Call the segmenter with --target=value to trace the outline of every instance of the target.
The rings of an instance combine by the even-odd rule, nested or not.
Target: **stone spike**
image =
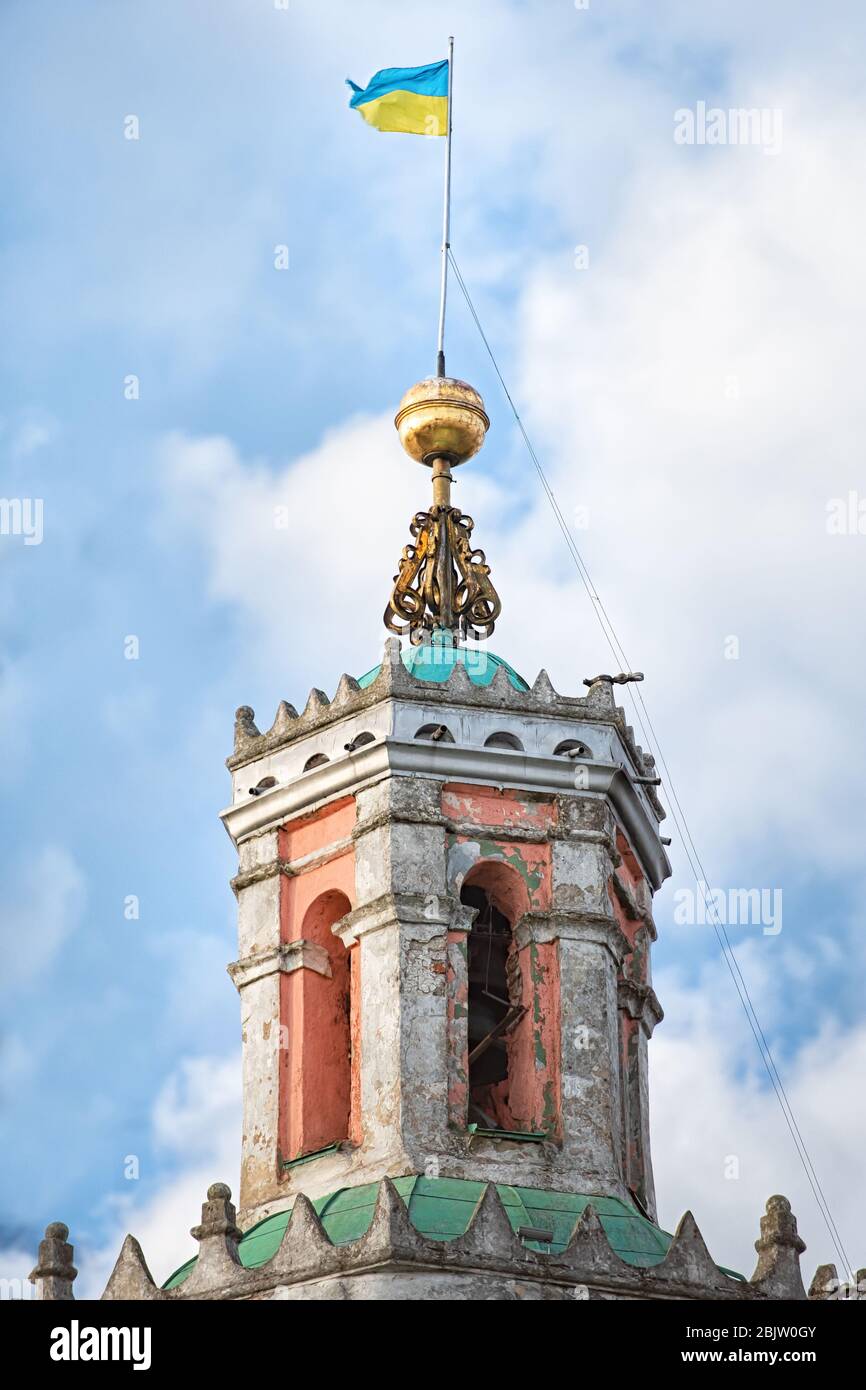
[[[395,1258],[411,1257],[421,1251],[426,1243],[411,1223],[407,1208],[391,1179],[386,1176],[380,1181],[374,1212],[370,1226],[359,1242],[358,1257]]]
[[[532,686],[531,691],[532,696],[543,701],[554,701],[559,698],[551,682],[548,674],[543,667],[539,672]]]
[[[499,700],[504,705],[509,705],[513,689],[506,669],[502,666],[498,666],[495,671],[493,679],[487,687],[488,693]]]
[[[464,1235],[458,1239],[465,1253],[480,1254],[495,1258],[522,1259],[532,1252],[526,1251],[513,1229],[495,1184],[489,1181],[475,1208]]]
[[[819,1300],[826,1300],[832,1298],[837,1294],[839,1287],[839,1278],[835,1264],[826,1264],[818,1267],[813,1278],[808,1291],[808,1299]]]
[[[155,1300],[167,1297],[165,1292],[157,1288],[146,1262],[139,1242],[131,1234],[127,1234],[112,1272],[102,1296],[102,1301],[128,1301]]]
[[[402,661],[402,644],[398,637],[392,636],[385,639],[379,672],[373,684],[378,694],[386,694],[406,689],[413,683]]]
[[[621,1275],[627,1272],[624,1263],[612,1248],[593,1203],[588,1203],[576,1223],[567,1247],[557,1259],[570,1267],[575,1273]]]
[[[470,695],[483,688],[474,685],[463,661],[456,661],[445,685],[449,694],[458,697]]]
[[[360,689],[358,681],[350,675],[343,673],[340,678],[332,703],[332,704],[341,706],[351,702]]]
[[[760,1220],[760,1236],[754,1245],[759,1258],[750,1282],[771,1297],[788,1299],[805,1300],[806,1296],[799,1265],[799,1256],[807,1248],[797,1232],[797,1223],[788,1200],[783,1196],[777,1194],[768,1199],[765,1215]]]
[[[248,706],[241,706],[236,711],[234,731],[234,753],[242,752],[250,742],[262,736],[254,721],[254,710]]]
[[[270,731],[271,735],[284,735],[291,732],[292,726],[299,716],[297,710],[285,700],[281,700],[277,710],[274,722]]]
[[[664,1279],[698,1286],[702,1288],[730,1287],[730,1281],[720,1272],[712,1258],[691,1211],[686,1211],[677,1226],[672,1243],[663,1262],[653,1267],[651,1272]]]
[[[309,1198],[304,1193],[298,1193],[286,1229],[279,1247],[267,1268],[277,1273],[291,1274],[294,1279],[299,1279],[306,1273],[325,1273],[336,1267],[335,1250]]]
[[[315,687],[311,689],[309,696],[301,717],[305,719],[311,719],[316,717],[329,706],[329,701],[327,695],[321,690]]]

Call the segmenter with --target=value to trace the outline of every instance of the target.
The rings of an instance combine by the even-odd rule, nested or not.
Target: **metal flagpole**
[[[450,242],[451,159],[454,39],[452,35],[449,40],[447,120],[445,162],[445,177],[441,276],[437,366],[437,376],[441,378],[445,376],[445,363],[444,344],[447,291],[447,273]]]

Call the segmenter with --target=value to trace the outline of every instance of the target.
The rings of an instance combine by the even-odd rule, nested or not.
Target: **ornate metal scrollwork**
[[[384,621],[388,629],[401,635],[408,632],[412,643],[418,645],[435,629],[446,629],[477,640],[490,636],[501,610],[500,600],[489,578],[490,570],[483,551],[472,546],[473,519],[453,507],[434,505],[429,512],[417,512],[409,526],[415,542],[404,547]]]

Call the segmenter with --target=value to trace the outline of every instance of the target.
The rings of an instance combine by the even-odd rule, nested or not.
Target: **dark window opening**
[[[449,729],[443,724],[426,724],[415,732],[415,738],[434,742],[454,743],[455,741],[453,736]]]
[[[353,752],[375,741],[375,736],[370,732],[366,731],[359,734],[348,743],[344,745],[345,750],[349,752]]]
[[[577,740],[565,740],[556,746],[554,750],[554,755],[574,758],[591,756],[591,751],[586,744]]]
[[[493,903],[488,893],[480,887],[468,885],[461,890],[461,902],[478,910],[468,937],[468,1019],[469,1121],[487,1129],[514,1129],[508,1110],[509,1059],[508,1036],[525,1011],[519,1003],[520,989],[519,965],[512,949],[512,934],[510,921]]]
[[[508,732],[500,731],[489,736],[485,741],[484,747],[501,748],[516,751],[524,751],[522,741],[515,735]]]
[[[322,753],[318,753],[308,759],[304,766],[303,771],[306,772],[328,763],[329,758]]]

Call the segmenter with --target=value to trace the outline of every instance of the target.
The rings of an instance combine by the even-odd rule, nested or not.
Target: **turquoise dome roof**
[[[527,682],[502,658],[488,651],[455,645],[449,634],[436,635],[429,644],[404,648],[401,655],[407,671],[416,679],[433,683],[446,683],[456,665],[462,664],[473,684],[484,687],[491,683],[500,667],[504,669],[513,688],[522,692],[530,690]],[[364,688],[373,683],[381,669],[381,663],[359,678],[359,687]]]

